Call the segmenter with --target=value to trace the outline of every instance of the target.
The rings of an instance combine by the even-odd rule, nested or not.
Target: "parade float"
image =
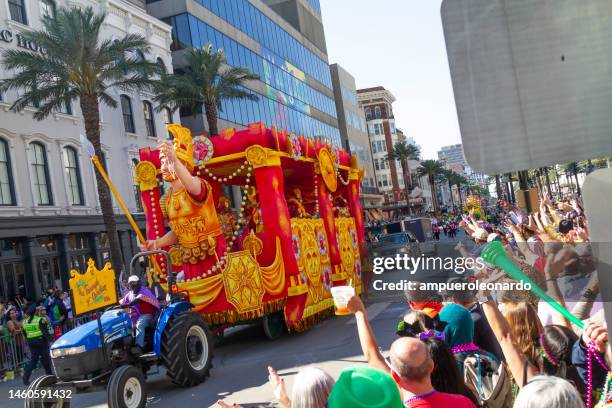
[[[164,158],[159,149],[142,148],[136,172],[146,219],[146,240],[156,240],[173,233],[177,244],[160,248],[170,253],[171,265],[162,256],[150,257],[149,279],[166,287],[169,272],[177,274],[176,290],[184,294],[195,310],[218,332],[231,325],[261,318],[267,337],[276,337],[285,325],[291,331],[302,331],[334,310],[330,290],[332,286],[351,285],[361,293],[362,258],[365,254],[364,222],[359,198],[362,173],[354,156],[329,144],[256,123],[243,130],[227,129],[217,137],[193,136],[187,128],[174,124],[168,126],[176,156],[194,176],[202,180],[205,192],[201,197],[193,197],[182,189],[164,187],[162,176]],[[221,194],[225,186],[234,186],[234,191],[240,189],[242,199],[233,210],[228,194]]]
[[[478,218],[483,215],[483,210],[482,200],[480,196],[471,194],[467,196],[464,201],[464,205],[463,207],[465,211],[474,216]]]

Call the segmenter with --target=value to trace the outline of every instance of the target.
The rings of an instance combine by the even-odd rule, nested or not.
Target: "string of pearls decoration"
[[[315,218],[319,218],[320,216],[319,198],[318,185],[319,181],[318,180],[318,176],[319,175],[315,174],[314,181],[314,187],[315,207],[315,215],[314,213]]]
[[[202,165],[201,170],[203,170],[206,174],[209,177],[213,180],[219,182],[227,182],[240,175],[245,168],[249,168],[249,164],[246,159],[236,170],[226,177],[222,177],[214,175],[209,169]],[[198,171],[198,175],[202,174],[201,173],[200,168]]]
[[[350,180],[349,179],[349,175],[347,171],[347,176],[346,181],[342,178],[342,174],[341,174],[340,170],[337,170],[338,179],[339,179],[342,184],[346,186],[349,185]]]
[[[211,179],[222,182],[230,180],[240,174],[244,170],[246,169],[246,175],[245,183],[243,187],[241,206],[239,212],[232,237],[228,243],[227,241],[227,252],[207,271],[201,275],[195,278],[191,278],[186,280],[188,282],[196,281],[214,275],[217,271],[221,271],[226,265],[229,252],[233,246],[235,241],[240,235],[241,228],[246,225],[246,221],[244,214],[248,197],[248,189],[253,168],[249,164],[247,160],[235,171],[229,176],[223,178],[215,176],[208,169],[204,168],[205,171]]]
[[[151,208],[153,209],[152,214],[152,219],[154,231],[154,240],[161,238],[158,218],[155,209],[155,196],[152,190],[149,195],[151,204]],[[164,257],[158,257],[158,262],[160,269],[160,277],[166,277],[166,267],[165,263],[166,261]],[[158,184],[163,188],[163,180]],[[163,225],[163,219],[162,221],[162,227]]]

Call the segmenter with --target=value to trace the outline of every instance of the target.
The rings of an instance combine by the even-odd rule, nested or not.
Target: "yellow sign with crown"
[[[83,314],[88,313],[116,304],[118,301],[116,286],[116,277],[110,263],[106,263],[103,269],[99,270],[96,267],[93,259],[89,259],[86,272],[82,274],[76,270],[71,270],[69,283],[73,305],[73,310],[76,316]]]

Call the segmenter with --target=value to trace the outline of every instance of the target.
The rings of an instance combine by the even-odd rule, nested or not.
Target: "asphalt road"
[[[216,348],[213,362],[214,366],[209,379],[201,385],[186,389],[175,387],[165,376],[162,368],[158,374],[150,375],[148,381],[148,407],[203,407],[216,406],[216,401],[223,398],[232,403],[237,402],[246,407],[268,407],[275,406],[272,393],[267,381],[267,366],[271,365],[283,375],[290,391],[294,377],[301,367],[312,365],[320,367],[336,378],[344,367],[365,363],[360,349],[353,316],[333,316],[303,334],[287,334],[275,341],[267,341],[260,326],[250,326],[234,329],[226,335],[223,344]],[[372,325],[380,346],[385,352],[396,337],[394,329],[407,308],[401,292],[382,292],[370,291],[366,303]],[[72,407],[107,408],[105,392],[76,395],[72,401]],[[23,407],[22,401],[8,399],[8,389],[22,387],[19,379],[8,383],[0,383],[0,400],[4,408]],[[437,250],[437,256],[452,256],[454,243],[443,236]],[[384,272],[379,278],[387,281],[397,281],[411,277],[403,271]],[[416,276],[421,279],[427,275],[417,272],[412,278]],[[465,236],[461,232],[459,239]]]

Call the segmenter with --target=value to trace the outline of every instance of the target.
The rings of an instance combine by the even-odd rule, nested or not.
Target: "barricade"
[[[0,381],[13,380],[17,374],[22,374],[25,366],[29,360],[30,354],[26,338],[24,333],[20,332],[1,336],[0,337]],[[63,326],[65,332],[94,319],[94,315],[88,314],[73,319],[69,319]]]

